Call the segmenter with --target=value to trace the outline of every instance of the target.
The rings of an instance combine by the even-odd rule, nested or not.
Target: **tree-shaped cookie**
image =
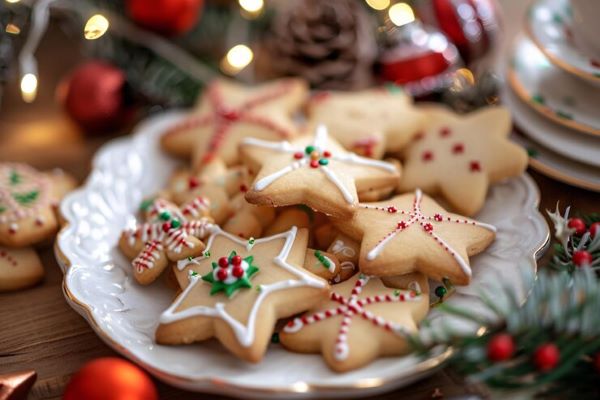
[[[122,233],[119,243],[120,248],[127,257],[133,258],[132,263],[135,279],[141,284],[148,284],[153,282],[167,266],[169,261],[176,261],[202,254],[205,247],[200,239],[206,237],[214,226],[211,219],[206,217],[206,211],[209,205],[205,198],[198,197],[180,208],[163,199],[157,199],[144,202],[141,207],[146,216],[147,222],[139,224],[131,229],[127,229]]]
[[[382,202],[360,204],[351,221],[335,221],[337,228],[358,240],[362,240],[359,261],[360,270],[365,273],[380,276],[391,276],[419,272],[437,280],[448,278],[455,284],[464,285],[469,283],[472,273],[467,257],[482,252],[495,238],[495,227],[454,214],[448,213],[431,198],[418,191],[398,196]]]
[[[317,305],[328,294],[328,285],[326,281],[310,273],[303,268],[308,239],[308,230],[293,228],[288,231],[250,242],[215,228],[208,240],[204,256],[178,262],[176,273],[189,275],[189,283],[175,301],[160,317],[160,324],[156,332],[156,341],[161,344],[183,344],[206,340],[215,337],[229,350],[244,361],[257,362],[264,356],[277,320],[294,315]]]
[[[406,336],[417,331],[417,325],[427,314],[429,307],[427,280],[421,275],[415,274],[415,282],[411,284],[409,290],[389,288],[384,285],[379,278],[358,274],[344,282],[333,286],[329,298],[303,315],[293,319],[285,326],[280,334],[281,343],[290,350],[305,353],[321,353],[328,366],[339,373],[364,366],[381,356],[391,356],[405,354],[410,350]]]
[[[358,200],[357,191],[395,186],[399,179],[400,173],[396,165],[359,156],[345,150],[334,140],[330,138],[324,125],[319,125],[313,135],[300,137],[290,142],[270,142],[248,137],[241,142],[240,150],[253,170],[260,169],[245,198],[251,203],[263,205],[280,206],[298,204],[305,204],[313,209],[329,215],[340,216],[350,216]]]
[[[55,234],[58,228],[58,222],[54,209],[63,195],[74,187],[73,179],[59,170],[47,173],[40,172],[25,164],[11,163],[0,163],[0,245],[19,247],[35,244],[50,238]]]
[[[508,140],[508,136],[511,131],[511,122],[509,110],[501,107],[488,108],[465,115],[458,115],[441,106],[429,106],[427,110],[427,126],[403,152],[404,162],[404,171],[400,186],[401,190],[406,191],[418,188],[430,194],[440,193],[452,206],[460,214],[471,216],[477,213],[484,204],[489,185],[500,180],[522,174],[527,167],[527,155],[524,149]]]
[[[238,144],[241,138],[251,136],[269,140],[279,140],[295,136],[296,130],[291,117],[305,100],[307,93],[307,86],[303,81],[296,79],[284,79],[253,87],[247,87],[229,80],[219,79],[210,84],[202,97],[196,110],[187,118],[173,127],[162,137],[161,142],[164,149],[174,155],[185,157],[193,156],[195,166],[200,167],[203,161],[208,160],[213,156],[219,156],[229,165],[236,164],[238,160]]]
[[[316,95],[309,104],[308,111],[309,123],[312,127],[321,124],[326,124],[331,135],[341,143],[346,149],[365,156],[380,159],[385,152],[396,152],[401,150],[423,126],[425,122],[425,114],[413,106],[411,98],[402,92],[391,92],[382,88],[355,92],[324,92]]]

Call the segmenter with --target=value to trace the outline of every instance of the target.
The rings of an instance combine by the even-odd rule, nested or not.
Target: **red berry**
[[[237,255],[233,257],[232,258],[232,264],[235,265],[240,265],[242,261],[242,260],[241,256]]]
[[[313,168],[318,168],[319,166],[318,160],[311,160],[310,162],[310,166]]]
[[[162,229],[164,232],[168,232],[171,228],[171,224],[170,222],[166,222],[162,224]]]
[[[578,250],[580,251],[575,251],[572,257],[572,261],[576,266],[581,267],[585,265],[589,265],[592,263],[593,259],[592,254],[589,252],[585,250]]]
[[[595,238],[597,233],[600,233],[600,222],[594,222],[590,227],[589,229],[592,239]]]
[[[219,268],[217,271],[217,276],[218,280],[223,281],[228,278],[228,270],[224,268]]]
[[[568,222],[568,227],[575,230],[575,234],[580,236],[584,234],[586,231],[586,225],[584,221],[582,219],[578,218],[570,218]]]
[[[227,268],[229,264],[229,262],[227,257],[220,257],[218,261],[218,265],[223,268]]]
[[[238,265],[233,268],[232,273],[234,277],[239,278],[243,276],[244,272],[244,271],[242,267]]]
[[[560,359],[560,352],[558,348],[555,344],[551,343],[546,343],[537,348],[534,354],[534,363],[538,369],[543,372],[549,371],[556,367]]]
[[[200,185],[200,181],[197,177],[191,176],[188,181],[188,185],[190,189],[193,189],[199,186]]]
[[[514,353],[515,349],[514,341],[511,335],[505,333],[495,334],[488,343],[487,348],[487,355],[490,360],[498,362],[499,361],[504,361],[510,359]]]

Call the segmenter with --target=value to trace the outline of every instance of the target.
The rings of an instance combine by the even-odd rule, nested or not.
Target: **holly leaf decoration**
[[[259,268],[253,264],[253,256],[247,256],[241,261],[246,263],[247,267],[242,276],[238,277],[235,277],[235,281],[228,283],[224,281],[234,276],[231,273],[231,267],[232,259],[238,254],[234,251],[232,251],[228,258],[229,265],[227,271],[227,279],[218,279],[218,269],[224,269],[215,262],[212,262],[212,271],[202,276],[202,280],[212,284],[210,294],[214,295],[220,292],[224,292],[227,297],[232,297],[239,289],[246,288],[252,288],[252,283],[250,282],[250,278],[259,271]]]

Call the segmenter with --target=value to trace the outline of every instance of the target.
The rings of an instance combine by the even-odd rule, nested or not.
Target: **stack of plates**
[[[506,79],[509,84],[503,94],[503,101],[511,110],[520,133],[514,138],[529,149],[531,167],[558,180],[594,191],[600,191],[600,60],[596,61],[575,45],[570,34],[571,14],[568,0],[538,0],[533,3],[526,21],[527,35],[522,34],[517,37],[506,70]]]

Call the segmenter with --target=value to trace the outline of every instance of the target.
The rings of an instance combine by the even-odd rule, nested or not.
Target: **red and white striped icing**
[[[158,240],[152,240],[145,243],[143,251],[132,261],[132,265],[138,273],[142,273],[145,270],[153,268],[156,262],[160,257],[163,253],[164,249],[162,242]]]

